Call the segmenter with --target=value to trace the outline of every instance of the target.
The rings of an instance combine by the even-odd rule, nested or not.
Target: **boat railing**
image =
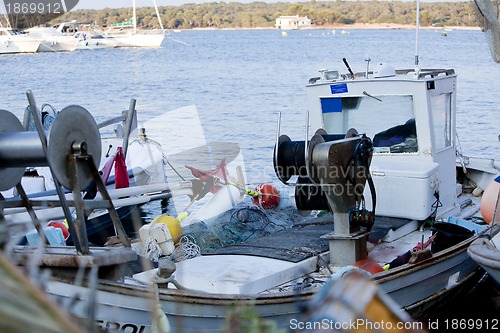
[[[420,69],[418,77],[420,79],[430,76],[431,78],[436,77],[442,75],[448,76],[453,75],[455,75],[455,70],[453,69]],[[415,72],[415,69],[403,69],[399,70],[396,70],[396,74],[402,74],[402,75],[410,73]]]

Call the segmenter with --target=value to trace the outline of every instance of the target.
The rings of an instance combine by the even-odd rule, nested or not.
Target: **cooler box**
[[[436,200],[434,196],[435,191],[439,189],[438,164],[431,161],[403,161],[399,159],[393,159],[388,156],[378,156],[373,158],[370,169],[375,186],[376,196],[376,209],[375,214],[378,216],[384,216],[420,220],[424,220],[431,215],[434,210],[432,206]],[[364,195],[366,200],[367,208],[371,210],[371,196],[368,184],[366,184]]]

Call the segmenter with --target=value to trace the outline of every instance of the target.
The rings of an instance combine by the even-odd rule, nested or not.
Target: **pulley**
[[[71,180],[73,171],[69,166],[69,155],[83,152],[92,156],[95,164],[99,166],[101,154],[101,143],[99,131],[94,119],[88,111],[80,106],[73,105],[65,108],[58,114],[48,134],[47,149],[46,154],[37,132],[25,132],[22,124],[15,115],[5,110],[0,110],[0,190],[10,189],[19,183],[24,173],[26,167],[49,166],[53,171],[54,175],[63,186],[69,189],[74,189]],[[78,167],[77,177],[80,185],[78,190],[82,190],[89,186],[92,180],[92,173],[85,167]]]

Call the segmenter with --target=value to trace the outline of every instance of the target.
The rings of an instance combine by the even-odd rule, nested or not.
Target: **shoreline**
[[[415,30],[415,25],[409,25],[389,23],[379,23],[375,24],[367,23],[357,23],[348,25],[342,24],[331,25],[306,27],[296,30]],[[229,28],[203,27],[205,28],[179,29],[170,29],[173,30],[180,30],[184,31],[195,30],[266,30],[274,30],[281,31],[273,27],[238,28],[235,27]],[[421,26],[418,29],[423,30],[481,30],[481,28],[477,26],[447,26],[443,27]],[[285,31],[295,31],[293,30],[282,30]]]

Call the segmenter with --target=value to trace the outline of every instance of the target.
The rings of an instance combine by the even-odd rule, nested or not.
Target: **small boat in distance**
[[[26,33],[35,38],[42,39],[42,41],[37,51],[38,52],[70,52],[76,50],[79,42],[78,39],[63,34],[61,29],[57,29],[53,27],[32,27],[34,28],[26,29]]]
[[[159,13],[156,5],[156,1],[153,2],[161,30],[137,30],[136,1],[133,0],[132,6],[133,8],[133,15],[131,20],[130,20],[132,30],[127,30],[124,26],[131,26],[127,24],[120,26],[111,27],[106,33],[106,37],[114,39],[117,43],[119,47],[160,47],[166,37]],[[117,27],[119,30],[115,30]]]
[[[43,40],[40,38],[35,38],[28,35],[12,29],[0,27],[0,54],[19,53],[35,53],[38,49]]]
[[[95,27],[91,24],[83,22],[74,21],[64,22],[53,26],[65,36],[73,38],[77,41],[77,49],[82,50],[90,50],[112,48],[118,47],[118,44],[116,40],[107,37]]]

